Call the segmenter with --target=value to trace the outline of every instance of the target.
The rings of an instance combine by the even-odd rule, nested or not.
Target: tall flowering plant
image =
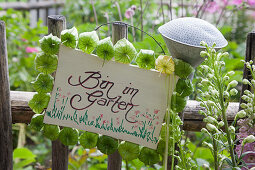
[[[235,88],[238,83],[236,80],[230,81],[230,77],[234,74],[233,70],[225,74],[224,75],[223,70],[225,63],[221,58],[226,57],[230,54],[226,53],[216,52],[215,48],[215,43],[211,48],[204,42],[200,43],[207,49],[201,52],[201,56],[205,58],[205,62],[200,66],[200,71],[198,71],[201,82],[197,85],[202,89],[198,90],[200,95],[201,96],[196,99],[201,102],[201,106],[205,108],[205,111],[200,111],[201,115],[205,116],[204,121],[206,124],[206,128],[202,128],[202,132],[208,134],[213,142],[211,143],[203,142],[204,145],[208,147],[211,151],[214,158],[214,164],[215,170],[217,170],[224,167],[226,163],[232,168],[238,169],[247,167],[243,159],[245,155],[250,154],[246,152],[241,152],[245,150],[242,150],[239,155],[234,152],[236,133],[235,135],[236,128],[232,125],[228,124],[226,112],[231,96],[235,96],[238,92]],[[243,146],[247,143],[252,143],[255,137],[251,135],[243,140],[242,145]],[[236,119],[244,117],[243,112],[249,111],[252,115],[254,113],[246,107],[245,108],[247,109],[242,111],[237,114]],[[245,99],[251,101],[250,98],[252,96],[251,92],[246,91]],[[224,150],[228,151],[229,155],[224,155],[223,152]],[[243,106],[247,104],[242,104]]]
[[[237,122],[238,128],[239,126],[239,131],[237,134],[238,145],[236,147],[236,152],[238,156],[238,157],[242,157],[241,163],[247,166],[248,168],[255,167],[255,137],[252,135],[255,135],[255,107],[254,98],[255,76],[255,65],[253,65],[253,61],[248,61],[250,62],[244,62],[246,66],[249,70],[250,71],[252,76],[252,80],[250,81],[246,79],[243,79],[243,83],[248,85],[249,86],[251,90],[245,90],[243,95],[242,98],[244,102],[240,105],[242,109],[238,112],[235,118],[235,123],[238,118],[240,118]],[[241,168],[244,169],[246,168]]]

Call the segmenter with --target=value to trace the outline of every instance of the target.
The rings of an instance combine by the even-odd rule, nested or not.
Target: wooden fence
[[[8,70],[6,38],[5,25],[4,21],[0,21],[0,166],[7,170],[12,170],[12,123],[29,123],[34,113],[32,111],[28,106],[28,102],[33,96],[35,92],[10,91],[9,85]],[[182,113],[184,122],[183,129],[189,131],[198,131],[206,125],[203,121],[203,116],[199,115],[198,111],[203,109],[197,101],[189,100],[186,107]],[[68,148],[57,140],[52,142],[52,170],[67,170],[68,166]],[[54,35],[60,36],[60,32],[66,27],[65,17],[57,15],[48,17],[48,31]],[[250,33],[247,38],[246,57],[246,61],[254,60],[255,48],[255,33]],[[125,24],[115,23],[113,26],[113,38],[114,43],[120,39],[127,36],[127,29]],[[108,157],[108,170],[117,170],[121,169],[121,158],[117,151]],[[227,110],[227,114],[228,122],[231,123],[239,109],[239,103],[235,103],[231,102]],[[245,67],[244,70],[244,78],[250,78],[250,74]],[[247,85],[243,85],[241,95],[243,91],[249,87]]]
[[[23,11],[23,15],[25,16],[26,15],[26,11],[29,11],[30,25],[31,27],[35,27],[37,23],[39,20],[40,19],[42,20],[44,25],[47,25],[47,17],[50,15],[58,15],[60,14],[65,3],[65,1],[63,0],[28,0],[25,2],[20,2],[20,0],[16,0],[16,2],[8,2],[8,0],[5,0],[5,2],[0,2],[0,8],[2,8],[2,10],[6,10],[11,9]]]

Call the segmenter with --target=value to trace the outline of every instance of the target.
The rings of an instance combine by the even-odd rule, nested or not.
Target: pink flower
[[[125,17],[128,19],[132,17],[133,17],[133,16],[135,13],[133,9],[129,8],[128,8],[125,13]]]
[[[247,0],[248,5],[253,6],[255,6],[255,0]]]
[[[35,48],[31,47],[26,47],[26,52],[28,53],[32,53],[37,52],[39,51]]]
[[[137,7],[135,6],[137,5],[132,5],[131,8],[134,12],[135,11]]]
[[[229,3],[232,5],[237,5],[238,6],[242,4],[243,2],[243,0],[233,0]]]
[[[209,5],[205,10],[210,13],[214,13],[220,9],[220,6],[218,4],[218,2],[217,4],[214,0],[213,2],[210,2]]]

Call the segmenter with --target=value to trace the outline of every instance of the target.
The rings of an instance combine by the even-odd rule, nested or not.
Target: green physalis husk
[[[76,48],[77,43],[78,39],[78,32],[76,28],[74,26],[73,28],[64,30],[61,33],[61,42],[66,46],[72,48]]]
[[[42,127],[43,129],[44,123],[43,124],[44,115],[42,114],[37,114],[33,115],[33,116],[29,125],[29,127],[37,131],[41,131]]]
[[[42,73],[46,74],[50,74],[54,72],[55,70],[56,72],[58,61],[58,59],[56,55],[52,55],[43,53],[39,54],[38,54],[35,59],[35,66],[36,70],[37,70]]]
[[[80,144],[82,145],[84,149],[90,149],[96,147],[99,135],[95,133],[89,132],[84,132],[84,133],[80,135],[79,140]]]
[[[145,50],[141,49],[139,53],[137,54],[136,61],[137,65],[141,68],[147,69],[151,69],[155,67],[155,56],[154,51],[150,50]]]
[[[118,150],[122,158],[127,161],[130,161],[135,159],[138,158],[140,152],[139,145],[129,142],[125,141],[122,141],[119,146]]]
[[[135,48],[132,43],[131,43],[125,38],[124,38],[120,40],[114,45],[114,50],[115,54],[114,56],[116,61],[118,62],[127,64],[132,62],[133,58],[135,57],[137,53]]]
[[[100,40],[98,43],[96,50],[97,55],[101,58],[108,61],[109,60],[111,60],[114,56],[114,48],[111,40],[110,37],[107,37],[107,38]]]
[[[98,42],[99,42],[99,38],[96,32],[97,31],[94,31],[90,32],[85,32],[80,34],[79,37],[78,45],[79,49],[80,49],[84,52],[90,54],[93,52],[96,47]]]
[[[175,71],[175,67],[173,59],[171,56],[164,55],[160,55],[156,60],[155,62],[155,66],[156,70],[157,70],[161,73],[171,74]]]
[[[39,93],[47,93],[52,91],[54,79],[51,75],[47,74],[40,73],[37,77],[35,81],[33,82],[32,83],[34,89]]]
[[[171,99],[171,109],[177,113],[181,112],[185,107],[186,106],[187,98],[182,97],[180,96],[175,92],[174,92]]]
[[[64,127],[60,132],[59,135],[59,139],[61,142],[63,144],[67,146],[69,145],[73,145],[77,144],[78,140],[79,134],[78,130],[73,128]]]
[[[45,108],[47,107],[50,99],[50,95],[45,93],[39,93],[35,94],[31,100],[30,100],[28,104],[29,106],[33,111],[34,112],[38,114],[42,112],[44,109]]]
[[[159,162],[160,161],[159,154],[156,152],[157,151],[146,147],[143,147],[141,150],[139,157],[138,157],[140,161],[141,161],[146,165],[152,165]]]
[[[45,36],[41,39],[38,41],[40,42],[42,51],[48,54],[57,54],[59,52],[59,48],[61,41],[57,36],[53,36],[52,34],[47,35],[49,36]]]
[[[176,91],[181,97],[185,97],[191,95],[194,89],[192,84],[190,80],[188,79],[179,79],[176,85]]]
[[[53,141],[58,139],[59,133],[60,133],[60,129],[59,126],[55,125],[47,124],[45,124],[43,128],[43,135],[49,139]]]
[[[103,153],[109,155],[113,153],[117,150],[118,146],[118,142],[117,140],[113,138],[108,136],[102,135],[101,137],[100,135],[97,143],[97,148]]]
[[[174,59],[175,69],[175,75],[179,76],[180,78],[184,78],[184,79],[188,77],[193,71],[194,73],[194,68],[189,64],[183,61],[178,59]]]

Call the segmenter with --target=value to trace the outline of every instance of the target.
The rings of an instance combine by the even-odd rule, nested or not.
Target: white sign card
[[[163,120],[167,106],[167,85],[170,81],[171,93],[174,87],[173,82],[174,75],[167,76],[154,70],[145,70],[131,65],[118,63],[114,61],[104,61],[95,55],[86,54],[78,50],[71,49],[62,45],[60,48],[58,66],[56,74],[54,86],[48,107],[45,112],[44,123],[76,128],[83,130],[110,136],[119,139],[132,142],[149,148],[156,149]]]

